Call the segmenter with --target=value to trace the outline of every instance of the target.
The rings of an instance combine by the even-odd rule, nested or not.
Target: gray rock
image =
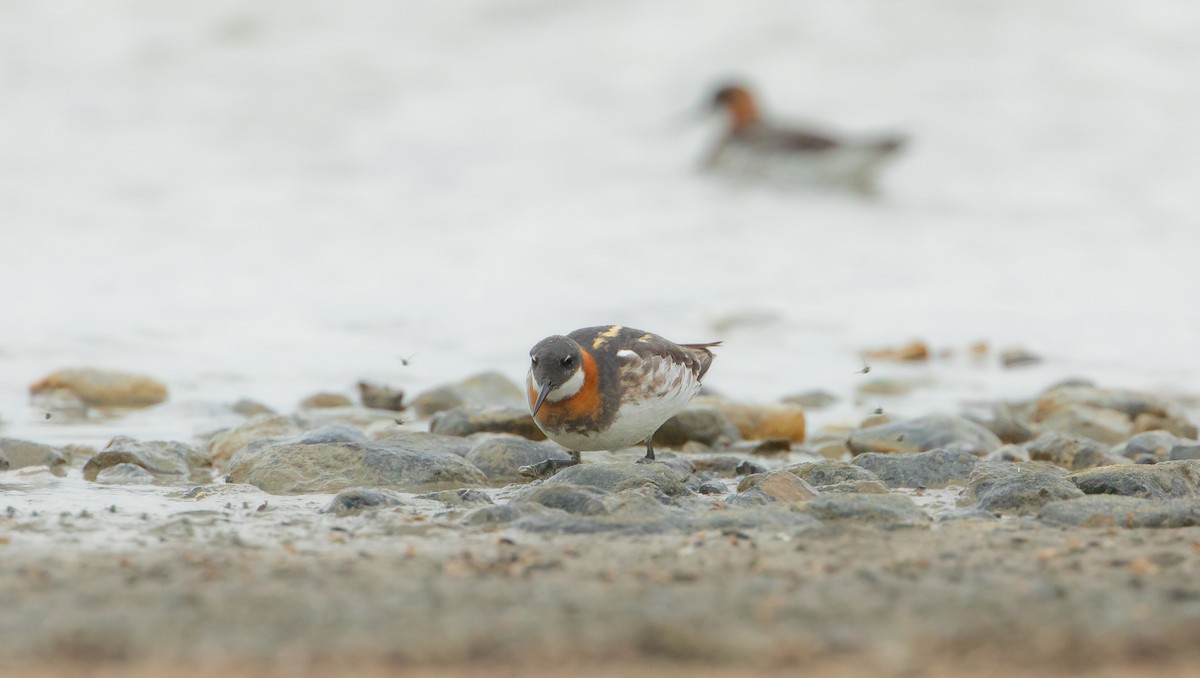
[[[348,406],[330,407],[302,408],[294,413],[292,418],[303,430],[307,430],[331,424],[341,424],[353,426],[361,429],[379,422],[395,422],[398,413],[392,411],[372,409],[353,405]]]
[[[1067,469],[1074,470],[1126,463],[1131,463],[1127,459],[1109,453],[1109,447],[1092,439],[1052,432],[1043,434],[1025,446],[1031,459],[1035,461],[1047,461]]]
[[[741,437],[736,426],[723,414],[715,408],[697,407],[683,410],[663,423],[654,436],[654,444],[667,447],[678,448],[690,441],[694,441],[711,446],[716,444],[739,440]]]
[[[725,484],[716,480],[708,480],[700,483],[696,490],[698,493],[706,495],[722,495],[727,492],[727,488]]]
[[[784,468],[766,473],[750,475],[742,479],[738,486],[738,494],[744,495],[751,493],[757,497],[762,497],[769,501],[797,502],[809,500],[818,495],[818,491],[811,485],[804,480]]]
[[[531,488],[513,501],[517,503],[532,503],[578,515],[598,515],[610,513],[605,505],[604,500],[612,494],[589,486],[544,484]]]
[[[448,436],[419,431],[396,430],[381,437],[376,442],[434,452],[443,452],[465,457],[478,442],[455,436]]]
[[[804,463],[786,467],[786,469],[815,487],[820,488],[835,484],[856,481],[876,481],[880,480],[875,474],[861,466],[839,461],[816,462]]]
[[[412,401],[412,407],[419,416],[426,417],[441,411],[463,407],[469,408],[506,407],[527,408],[524,389],[513,382],[503,375],[495,372],[486,372],[469,377],[458,383],[440,386],[420,394]]]
[[[1159,461],[1169,460],[1171,449],[1176,445],[1184,441],[1170,432],[1157,430],[1135,434],[1123,443],[1115,446],[1109,451],[1113,454],[1123,456],[1130,459],[1137,460],[1148,455]]]
[[[952,522],[962,520],[973,520],[994,521],[997,517],[994,513],[978,508],[961,508],[944,512],[937,516],[937,522]]]
[[[880,495],[866,494],[823,494],[800,505],[810,515],[822,521],[860,521],[887,528],[915,527],[929,525],[931,518],[908,497],[895,494]]]
[[[402,390],[392,388],[386,385],[374,384],[361,380],[357,385],[361,404],[365,407],[399,412],[404,410],[405,406],[403,402],[404,394]]]
[[[492,499],[487,493],[479,490],[462,488],[454,490],[446,490],[418,495],[417,498],[438,501],[453,507],[473,506],[494,503]]]
[[[1119,411],[1081,404],[1074,404],[1058,410],[1041,420],[1040,426],[1043,431],[1056,431],[1070,435],[1086,437],[1110,445],[1115,445],[1129,438],[1132,432],[1132,423],[1128,416]]]
[[[0,453],[0,471],[8,470],[10,467],[10,463],[1,450]]]
[[[219,468],[224,468],[235,453],[252,442],[274,438],[283,438],[296,435],[301,432],[301,428],[289,418],[273,414],[259,414],[253,416],[235,428],[216,434],[209,441],[207,450],[212,464]]]
[[[1198,428],[1183,413],[1176,413],[1169,416],[1164,416],[1148,413],[1144,413],[1137,416],[1133,422],[1133,431],[1137,433],[1156,430],[1167,431],[1183,438],[1194,439],[1198,438]]]
[[[468,514],[463,520],[463,524],[471,526],[483,526],[509,524],[528,514],[531,507],[527,505],[509,503],[483,507]],[[541,508],[539,504],[536,508]]]
[[[322,512],[340,515],[346,515],[358,513],[365,509],[376,509],[403,505],[404,501],[400,494],[392,490],[377,488],[358,488],[342,489]]]
[[[1189,441],[1182,441],[1172,447],[1169,454],[1169,460],[1193,460],[1200,459],[1200,443]]]
[[[231,406],[231,410],[236,413],[246,417],[251,417],[262,414],[266,414],[270,415],[275,414],[274,410],[265,404],[246,398],[242,398],[237,401]]]
[[[979,509],[991,512],[1015,514],[1029,514],[1037,512],[1043,506],[1051,502],[1081,497],[1084,492],[1067,479],[1067,471],[1057,466],[1042,462],[1013,463],[1001,462],[985,462],[977,465],[968,482],[965,503],[977,502]]]
[[[33,442],[10,438],[0,438],[0,456],[8,460],[9,468],[18,468],[32,466],[47,466],[53,468],[65,465],[68,460],[62,452],[51,446]]]
[[[68,391],[89,407],[110,408],[139,408],[159,404],[168,398],[168,389],[163,383],[147,376],[125,372],[90,368],[60,369],[30,386],[31,396],[56,391]]]
[[[917,488],[922,487],[943,487],[950,484],[960,484],[966,480],[980,460],[973,455],[962,450],[937,449],[926,452],[906,454],[890,454],[868,453],[855,457],[852,463],[870,471],[889,487]]]
[[[1200,488],[1200,461],[1168,461],[1159,464],[1143,465],[1110,466],[1083,470],[1068,475],[1067,479],[1072,482],[1086,494],[1109,494],[1157,499],[1194,498]]]
[[[569,484],[591,487],[615,493],[623,490],[640,487],[648,483],[652,484],[669,496],[678,496],[686,492],[684,482],[687,478],[671,467],[661,463],[652,463],[608,462],[583,464],[563,469],[544,483],[548,485]]]
[[[756,473],[766,472],[767,468],[748,460],[744,460],[735,467],[735,473],[738,475],[746,475]]]
[[[120,463],[100,470],[93,481],[103,484],[124,484],[133,485],[152,484],[156,482],[155,476],[141,466],[130,463]]]
[[[337,408],[352,407],[353,403],[347,396],[338,393],[320,392],[306,398],[299,403],[300,408],[308,409]]]
[[[696,472],[710,472],[723,477],[734,477],[742,474],[737,470],[742,463],[750,463],[739,457],[724,455],[713,455],[715,456],[692,457],[691,460]]]
[[[478,433],[506,433],[520,436],[535,441],[545,440],[546,436],[538,427],[527,409],[517,408],[470,409],[457,408],[436,413],[430,423],[430,431],[437,434],[463,437]]]
[[[811,390],[787,396],[782,399],[783,403],[814,410],[827,408],[837,403],[839,399],[834,394],[821,390]]]
[[[173,483],[194,482],[206,482],[210,477],[211,465],[207,454],[189,445],[177,442],[159,441],[137,441],[121,435],[110,441],[106,447],[86,462],[83,469],[85,479],[95,481],[101,470],[120,464],[134,464],[146,470],[159,482]]]
[[[1086,385],[1060,385],[1049,389],[1038,398],[1032,417],[1033,421],[1038,422],[1044,421],[1055,413],[1077,405],[1082,405],[1121,412],[1127,419],[1132,420],[1142,414],[1147,413],[1162,417],[1168,417],[1175,413],[1175,408],[1165,400],[1151,394],[1124,389],[1104,389]]]
[[[891,454],[921,452],[942,448],[956,449],[978,454],[986,454],[1000,447],[1001,442],[995,435],[982,426],[961,417],[943,416],[928,416],[905,421],[858,429],[851,434],[848,444],[852,453],[856,455],[871,452],[887,453]]]
[[[1006,368],[1011,368],[1028,366],[1038,364],[1042,362],[1042,357],[1022,347],[1009,347],[999,351],[999,360],[1001,365]]]
[[[1090,495],[1074,499],[1047,504],[1038,515],[1039,519],[1049,524],[1088,527],[1162,528],[1194,527],[1200,525],[1200,501],[1185,499],[1162,501],[1136,497],[1109,495]]]
[[[1022,462],[1031,461],[1028,450],[1023,447],[1012,444],[1007,444],[987,455],[982,460],[989,462]]]
[[[494,483],[511,483],[528,481],[519,472],[519,467],[532,465],[547,459],[570,460],[571,456],[566,450],[555,444],[547,442],[534,442],[523,437],[504,434],[479,441],[466,455],[466,460],[478,468]]]
[[[823,494],[828,493],[871,494],[886,494],[890,491],[881,481],[875,480],[850,480],[846,481],[822,486],[818,490]]]
[[[421,491],[481,485],[487,480],[484,474],[457,455],[446,451],[440,442],[427,439],[390,440],[374,442],[332,442],[308,444],[296,441],[251,443],[238,452],[230,462],[227,481],[231,483],[250,483],[271,494],[290,494],[314,492],[334,492],[353,487],[384,487],[404,491]]]
[[[1034,438],[1035,434],[1025,421],[1025,414],[1021,407],[1005,403],[1001,403],[994,408],[992,418],[980,423],[997,436],[1004,444],[1021,444]]]

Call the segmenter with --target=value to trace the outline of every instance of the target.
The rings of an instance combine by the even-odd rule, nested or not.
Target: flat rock
[[[1091,495],[1073,499],[1048,503],[1038,514],[1038,519],[1049,524],[1085,527],[1164,528],[1192,527],[1200,525],[1200,501],[1192,499],[1154,500],[1137,497],[1110,495]]]
[[[260,402],[246,398],[242,398],[237,401],[231,406],[231,410],[236,413],[246,417],[252,417],[261,414],[275,414],[274,410],[268,406]]]
[[[822,486],[818,489],[822,494],[827,493],[874,494],[887,494],[889,491],[886,485],[877,480],[849,480]]]
[[[964,504],[977,503],[977,508],[991,512],[1015,514],[1034,514],[1048,503],[1084,496],[1083,491],[1067,479],[1067,471],[1057,466],[1043,462],[1010,463],[1006,462],[984,462],[977,465],[968,480]]]
[[[491,483],[514,483],[528,481],[519,472],[519,467],[532,465],[547,459],[569,460],[572,456],[560,446],[549,442],[536,442],[520,436],[501,434],[477,442],[466,455],[466,460],[484,472]]]
[[[1170,459],[1171,451],[1175,446],[1186,441],[1167,431],[1156,430],[1135,434],[1123,443],[1113,447],[1110,452],[1135,461],[1149,457],[1156,461],[1166,461]]]
[[[536,424],[528,409],[518,408],[497,408],[477,409],[457,408],[436,413],[430,423],[430,431],[437,434],[463,437],[478,433],[504,433],[516,435],[532,440],[539,441],[547,439],[545,435]]]
[[[472,440],[457,436],[440,435],[422,431],[396,430],[387,432],[376,439],[378,442],[385,443],[422,450],[450,453],[464,458],[479,441]]]
[[[340,393],[324,392],[320,392],[303,399],[299,404],[299,408],[310,409],[351,407],[355,405],[348,397]]]
[[[7,459],[10,468],[19,468],[33,466],[47,466],[52,468],[62,466],[68,463],[68,459],[61,451],[51,446],[33,442],[10,438],[0,438],[0,457]]]
[[[935,488],[964,483],[979,462],[979,458],[964,450],[935,449],[927,452],[900,454],[867,453],[856,456],[852,463],[872,472],[877,478],[889,487],[917,488],[922,487]]]
[[[380,384],[375,384],[361,380],[357,385],[361,403],[364,407],[398,412],[405,410],[404,397],[404,391]]]
[[[1157,430],[1167,431],[1183,438],[1195,439],[1199,436],[1197,426],[1188,419],[1185,414],[1180,413],[1167,416],[1162,416],[1150,413],[1143,413],[1134,418],[1133,425],[1133,432],[1138,433]]]
[[[738,494],[746,494],[752,492],[771,501],[795,502],[806,501],[815,497],[820,493],[811,485],[784,468],[766,473],[749,475],[742,479],[738,486]]]
[[[273,414],[259,414],[253,416],[235,428],[218,433],[210,439],[207,448],[211,462],[215,467],[224,468],[235,453],[252,442],[274,438],[284,438],[298,435],[302,430],[299,425],[289,418]]]
[[[302,429],[307,430],[330,424],[344,424],[361,428],[365,428],[377,422],[395,422],[398,413],[388,410],[379,410],[353,405],[336,407],[302,408],[295,412],[292,418]]]
[[[106,468],[99,471],[94,479],[95,482],[103,484],[135,485],[154,484],[156,480],[155,476],[141,466],[130,463],[120,463]]]
[[[208,455],[192,446],[177,442],[163,441],[137,441],[121,435],[110,441],[106,447],[86,462],[82,471],[85,479],[95,481],[102,470],[120,464],[131,464],[141,467],[152,475],[156,481],[169,483],[204,482],[209,479],[211,466]]]
[[[543,484],[531,488],[512,501],[516,503],[535,504],[577,515],[600,515],[609,513],[609,509],[605,506],[604,500],[613,494],[590,486],[559,484]]]
[[[812,390],[790,395],[783,398],[782,403],[789,405],[794,405],[806,409],[816,410],[830,407],[838,402],[838,397],[830,392],[822,390]]]
[[[427,445],[418,440],[391,440],[374,442],[322,442],[307,444],[302,441],[266,441],[250,444],[235,454],[230,463],[227,482],[252,484],[271,494],[334,492],[353,487],[381,487],[410,492],[474,486],[486,483],[485,475],[458,455],[446,451],[437,443]]]
[[[1184,441],[1171,447],[1169,455],[1169,460],[1191,460],[1200,459],[1200,442],[1188,441]]]
[[[72,368],[57,371],[30,385],[31,396],[47,392],[63,390],[70,392],[90,407],[137,408],[155,405],[165,401],[168,396],[167,387],[161,382],[147,376],[127,372],[89,368]]]
[[[485,372],[467,378],[459,382],[436,387],[420,394],[413,399],[411,406],[419,416],[427,417],[441,411],[464,407],[473,409],[493,407],[503,407],[528,408],[524,389],[500,373],[494,372]]]
[[[1148,413],[1163,417],[1171,416],[1175,411],[1171,404],[1163,399],[1151,394],[1125,389],[1109,389],[1099,388],[1092,385],[1067,383],[1050,388],[1038,398],[1030,418],[1035,422],[1043,422],[1054,414],[1077,405],[1082,405],[1121,412],[1127,419],[1132,420],[1141,414]]]
[[[1037,436],[1026,422],[1026,413],[1022,411],[1023,407],[1006,403],[1002,403],[994,407],[991,419],[979,422],[991,431],[1005,444],[1022,444]]]
[[[803,408],[791,405],[754,405],[736,402],[722,398],[707,397],[699,402],[703,406],[718,410],[722,415],[734,425],[738,432],[738,437],[748,440],[765,440],[780,439],[798,443],[804,442],[806,433],[806,419]]]
[[[451,507],[462,507],[494,504],[492,498],[484,491],[466,488],[451,490],[445,490],[418,495],[417,498],[438,501]]]
[[[689,407],[665,421],[654,435],[654,444],[678,449],[691,440],[710,446],[736,441],[741,437],[736,427],[721,411],[711,407]]]
[[[941,448],[957,449],[981,455],[993,451],[1002,445],[996,436],[981,425],[961,417],[945,416],[927,416],[905,421],[857,429],[850,436],[848,444],[852,453],[856,455],[871,452],[890,454],[924,452]]]
[[[876,474],[861,466],[839,461],[823,461],[804,463],[786,467],[786,469],[811,485],[818,488],[845,482],[864,481],[878,481]]]
[[[1087,494],[1108,494],[1158,499],[1194,498],[1200,488],[1200,461],[1169,461],[1151,465],[1110,466],[1083,470],[1068,475],[1067,479]]]
[[[887,528],[916,527],[929,525],[931,518],[915,504],[909,497],[896,494],[879,495],[867,494],[833,494],[825,493],[800,505],[808,514],[822,521],[857,521]]]
[[[1047,461],[1070,470],[1081,470],[1087,468],[1129,463],[1129,459],[1109,453],[1109,446],[1092,439],[1055,432],[1043,434],[1025,445],[1031,459],[1035,461]]]
[[[676,469],[662,463],[603,462],[582,464],[563,469],[543,483],[548,485],[569,484],[592,487],[614,493],[633,488],[638,488],[648,483],[653,485],[669,496],[678,496],[687,492],[683,482],[688,478]]]
[[[359,487],[346,489],[337,493],[331,502],[322,512],[338,515],[351,515],[367,509],[374,509],[404,505],[403,497],[396,491],[380,488],[363,488]]]
[[[1132,433],[1133,426],[1129,417],[1120,411],[1088,405],[1074,404],[1058,410],[1041,420],[1040,427],[1043,431],[1055,431],[1088,438],[1110,445],[1115,445],[1129,438]]]

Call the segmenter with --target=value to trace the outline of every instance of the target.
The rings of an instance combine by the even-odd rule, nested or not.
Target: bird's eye
[[[538,361],[537,357],[532,357],[531,362],[533,366],[537,366],[538,362]]]
[[[565,366],[570,366],[573,362],[573,356],[569,356],[562,359],[562,364],[565,368]]]

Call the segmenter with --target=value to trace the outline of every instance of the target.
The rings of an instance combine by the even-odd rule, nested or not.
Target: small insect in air
[[[408,357],[397,357],[401,362],[402,366],[409,366],[413,358],[416,354],[410,354]]]
[[[51,419],[52,415],[49,411],[44,414],[44,418],[47,420]]]
[[[867,374],[871,371],[871,367],[864,359],[864,364],[862,369],[853,374]]]

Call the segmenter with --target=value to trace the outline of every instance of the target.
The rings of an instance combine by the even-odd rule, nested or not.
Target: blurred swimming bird
[[[746,177],[764,178],[781,183],[838,184],[865,192],[873,192],[877,173],[880,167],[899,153],[907,143],[903,135],[882,135],[871,138],[843,138],[820,130],[781,126],[762,118],[756,98],[744,85],[732,83],[719,87],[712,96],[710,107],[726,112],[728,124],[726,132],[709,153],[705,161],[705,169]]]

